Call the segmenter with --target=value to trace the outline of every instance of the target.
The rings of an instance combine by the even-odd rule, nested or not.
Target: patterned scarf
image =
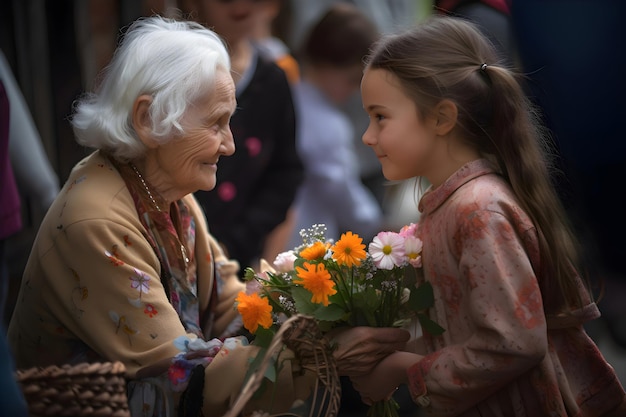
[[[163,199],[150,187],[151,196],[148,192],[149,183],[144,184],[129,164],[122,164],[109,157],[112,163],[120,173],[133,199],[139,218],[146,230],[145,237],[152,247],[161,264],[161,279],[169,301],[176,311],[185,329],[202,337],[203,333],[200,325],[199,308],[197,293],[197,278],[196,261],[194,252],[195,244],[195,222],[187,207],[181,199],[170,204],[169,212],[157,210],[151,197],[155,198],[162,208],[165,204]]]

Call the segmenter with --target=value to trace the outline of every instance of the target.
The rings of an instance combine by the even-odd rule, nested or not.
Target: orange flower
[[[367,255],[365,250],[365,246],[362,242],[362,238],[349,231],[341,235],[340,239],[332,248],[333,254],[332,256],[339,265],[345,265],[349,267],[360,265],[361,261],[365,259]]]
[[[329,305],[328,297],[336,293],[335,284],[330,275],[323,264],[312,264],[308,262],[304,262],[303,267],[296,267],[297,277],[301,279],[298,282],[295,278],[292,283],[301,284],[304,288],[312,293],[311,303],[322,303],[325,307]]]
[[[270,328],[273,322],[271,313],[272,309],[267,298],[262,298],[256,292],[249,295],[242,291],[240,291],[236,299],[237,308],[242,317],[244,327],[254,334],[257,330],[259,325],[266,329]]]
[[[320,241],[316,241],[315,243],[307,247],[300,252],[300,256],[303,258],[311,261],[323,258],[327,250],[327,245]]]

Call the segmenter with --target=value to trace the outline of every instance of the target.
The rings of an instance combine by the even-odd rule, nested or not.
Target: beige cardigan
[[[44,220],[35,241],[25,270],[17,303],[9,328],[8,335],[18,368],[99,360],[120,361],[125,364],[129,378],[135,378],[138,370],[165,362],[180,351],[173,344],[173,340],[186,334],[177,314],[169,302],[160,280],[160,263],[148,241],[144,238],[145,230],[138,217],[131,195],[118,171],[97,151],[77,164]],[[214,276],[210,254],[212,250],[215,263],[220,269],[219,295],[212,336],[219,335],[237,316],[233,299],[246,286],[237,278],[238,264],[227,259],[208,231],[205,217],[192,194],[183,198],[193,216],[196,226],[195,254],[197,266],[197,284],[200,313],[209,307]],[[206,416],[223,414],[240,390],[249,358],[256,354],[256,349],[248,346],[217,356],[206,369],[204,407]],[[289,376],[281,388],[281,398],[294,399],[293,382]]]

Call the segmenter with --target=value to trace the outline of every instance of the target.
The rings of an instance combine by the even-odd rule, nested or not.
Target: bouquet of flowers
[[[411,224],[402,228],[399,233],[387,231],[380,232],[369,245],[367,249],[358,235],[348,231],[335,243],[325,238],[325,225],[315,225],[300,232],[303,239],[303,244],[278,256],[270,270],[259,273],[247,267],[245,276],[247,281],[255,281],[258,285],[257,291],[239,294],[235,302],[246,329],[255,335],[254,343],[260,346],[267,346],[284,320],[296,314],[305,314],[315,318],[320,329],[325,332],[341,325],[383,327],[400,327],[414,319],[418,320],[423,330],[435,335],[445,331],[428,317],[424,312],[433,305],[433,290],[428,282],[417,285],[417,272],[421,265],[422,242],[417,236],[417,224]],[[398,416],[398,404],[392,399],[371,405],[368,416]]]

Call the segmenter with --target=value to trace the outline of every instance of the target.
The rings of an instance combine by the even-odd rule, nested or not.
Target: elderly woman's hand
[[[331,346],[336,346],[334,354],[339,374],[343,376],[359,376],[368,374],[379,361],[388,355],[398,350],[403,350],[410,337],[409,331],[397,328],[351,327],[343,327],[331,331],[327,336],[330,341]]]

